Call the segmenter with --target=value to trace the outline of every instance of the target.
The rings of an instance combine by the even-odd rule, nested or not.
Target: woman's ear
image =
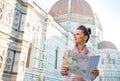
[[[87,34],[84,38],[84,39],[86,42],[88,38]]]

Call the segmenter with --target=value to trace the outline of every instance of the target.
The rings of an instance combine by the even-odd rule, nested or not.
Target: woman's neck
[[[79,52],[82,52],[84,48],[86,45],[84,44],[78,44],[77,47]]]

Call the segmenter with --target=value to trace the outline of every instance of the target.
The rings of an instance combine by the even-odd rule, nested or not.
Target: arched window
[[[102,81],[102,77],[100,75],[99,80],[100,81]]]
[[[31,56],[33,48],[33,44],[31,42],[28,50],[27,60],[26,67],[29,67]]]
[[[55,69],[57,69],[58,61],[58,54],[59,48],[57,47],[55,51]]]
[[[104,64],[104,58],[101,59],[101,64]]]
[[[0,61],[3,61],[3,59],[1,55],[0,57]]]
[[[115,59],[112,59],[112,64],[115,64]]]
[[[1,56],[0,56],[0,69],[2,66],[3,57]]]
[[[110,64],[111,62],[111,58],[110,54],[108,54],[106,55],[107,61],[107,63]]]

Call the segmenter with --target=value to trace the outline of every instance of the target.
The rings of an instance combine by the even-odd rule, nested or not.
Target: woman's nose
[[[76,37],[76,34],[74,34],[74,37]]]
[[[74,39],[76,39],[76,36],[74,36]]]

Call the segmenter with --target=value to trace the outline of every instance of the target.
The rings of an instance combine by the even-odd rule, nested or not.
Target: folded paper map
[[[84,54],[78,54],[73,52],[69,50],[69,52],[67,60],[67,65],[69,68],[69,72],[72,73],[79,75],[79,76],[84,78],[84,77],[88,79],[94,79],[95,78],[94,75],[93,75],[89,72],[93,69],[97,68],[97,67],[99,60],[100,56],[88,56]]]

